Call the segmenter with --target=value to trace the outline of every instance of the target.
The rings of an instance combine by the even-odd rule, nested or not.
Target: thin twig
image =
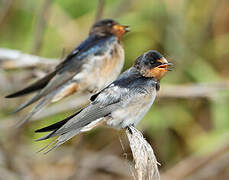
[[[32,48],[32,54],[38,54],[42,46],[43,38],[46,25],[47,19],[49,18],[50,14],[50,9],[52,2],[52,0],[45,0],[42,6],[38,16],[38,24],[37,22],[34,38],[35,36],[34,44]]]
[[[105,0],[98,0],[98,4],[95,17],[95,22],[96,22],[102,18],[104,10],[105,2]]]
[[[0,12],[0,28],[1,26],[4,22],[8,15],[13,4],[13,1],[15,0],[6,0],[4,1],[5,5],[0,9],[1,14]]]
[[[115,18],[119,17],[125,13],[130,11],[129,10],[132,5],[134,1],[135,0],[123,0],[121,1],[120,2],[120,3],[116,8],[111,11],[110,16],[114,17]]]

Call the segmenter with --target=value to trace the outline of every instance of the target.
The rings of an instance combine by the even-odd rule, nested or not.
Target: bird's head
[[[125,33],[129,32],[129,26],[120,25],[119,23],[111,19],[104,19],[95,23],[92,27],[90,31],[90,36],[91,34],[108,35],[113,35],[117,36],[120,41],[122,37]]]
[[[168,61],[158,52],[154,50],[150,50],[137,58],[135,62],[134,67],[140,72],[142,76],[152,78],[154,78],[159,81],[166,73],[168,71],[170,71],[169,66],[173,65],[171,64],[173,63],[168,63]]]

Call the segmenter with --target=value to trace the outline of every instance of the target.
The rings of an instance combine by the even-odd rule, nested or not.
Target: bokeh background
[[[160,93],[151,109],[138,126],[148,141],[152,146],[161,165],[159,166],[162,179],[191,179],[195,180],[216,179],[224,180],[229,179],[229,63],[229,0],[210,0],[206,1],[194,0],[102,0],[98,1],[66,0],[0,0],[0,48],[19,50],[23,53],[61,60],[78,44],[87,37],[90,26],[99,18],[114,18],[122,24],[131,25],[131,32],[124,37],[123,42],[126,54],[125,69],[131,66],[137,56],[150,49],[159,50],[167,59],[175,64],[174,70],[168,73],[161,83]],[[29,109],[15,115],[10,114],[18,105],[25,101],[26,97],[11,100],[3,99],[5,95],[21,88],[47,73],[54,66],[46,65],[27,66],[15,67],[13,63],[1,58],[0,54],[0,170],[0,180],[16,180],[21,179],[36,180],[107,179],[133,179],[131,169],[132,158],[131,153],[123,133],[107,128],[100,128],[76,137],[56,150],[46,155],[35,152],[49,142],[35,142],[34,140],[42,135],[35,134],[34,130],[62,119],[77,110],[74,103],[78,103],[78,97],[71,97],[49,107],[20,129],[13,128],[15,124],[27,114]]]

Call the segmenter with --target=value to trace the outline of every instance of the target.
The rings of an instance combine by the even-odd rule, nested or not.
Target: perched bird
[[[124,34],[129,31],[128,26],[124,26],[113,20],[109,19],[105,19],[95,23],[91,28],[87,39],[85,40],[68,55],[63,62],[56,66],[55,70],[36,82],[24,89],[9,95],[5,98],[13,98],[29,94],[37,91],[37,94],[13,112],[20,111],[35,102],[39,100],[39,101],[29,114],[19,125],[20,126],[30,119],[33,115],[44,107],[52,102],[56,102],[65,97],[71,95],[76,92],[84,92],[86,91],[94,93],[105,87],[117,78],[120,73],[124,63],[124,51],[121,42],[121,40]]]
[[[55,143],[50,150],[62,144],[74,136],[82,132],[88,131],[100,124],[104,124],[117,129],[128,128],[128,126],[132,125],[136,126],[150,108],[153,103],[160,86],[160,80],[169,69],[170,64],[158,51],[150,50],[137,58],[133,66],[129,69],[120,75],[118,79],[113,82],[108,86],[99,92],[95,94],[90,98],[91,102],[89,105],[80,111],[61,121],[54,124],[35,131],[36,132],[47,132],[51,131],[49,134],[37,140],[44,140],[56,136],[60,136],[52,143]]]

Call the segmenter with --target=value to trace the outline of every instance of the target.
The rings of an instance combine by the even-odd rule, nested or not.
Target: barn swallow
[[[9,95],[5,98],[13,98],[18,97],[32,93],[37,91],[37,94],[14,111],[15,112],[20,111],[30,105],[39,100],[37,104],[23,121],[19,125],[19,126],[23,124],[31,118],[36,113],[49,104],[60,100],[65,97],[71,95],[76,92],[91,92],[95,93],[105,87],[117,78],[120,73],[124,63],[124,52],[121,41],[124,34],[129,31],[129,27],[121,25],[116,21],[109,19],[105,19],[95,23],[90,30],[88,38],[77,47],[67,56],[63,62],[56,66],[55,70],[36,82],[24,89]]]
[[[47,152],[62,144],[74,136],[82,132],[88,131],[101,124],[118,129],[128,128],[131,125],[136,126],[148,111],[153,103],[160,86],[160,81],[169,69],[170,64],[158,51],[150,50],[137,58],[133,66],[129,69],[120,75],[118,79],[113,82],[108,86],[99,92],[93,95],[90,99],[91,100],[90,104],[80,111],[61,121],[51,125],[35,131],[36,132],[50,132],[49,134],[37,140],[44,140],[52,137],[59,136],[56,140],[53,141],[54,144]]]

